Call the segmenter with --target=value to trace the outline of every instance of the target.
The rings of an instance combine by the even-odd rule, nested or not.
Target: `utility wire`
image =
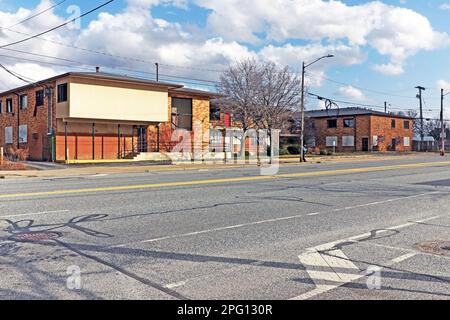
[[[18,41],[13,42],[5,45],[0,46],[0,48],[4,48],[18,44],[19,44],[46,34],[63,27],[80,19],[85,16],[90,14],[111,3],[115,1],[116,0],[110,0],[90,10],[71,20],[59,25],[45,31]]]
[[[24,23],[33,19],[61,5],[68,0],[64,0],[48,8],[33,15],[25,19],[18,22],[17,23],[5,28],[12,28],[16,26]]]

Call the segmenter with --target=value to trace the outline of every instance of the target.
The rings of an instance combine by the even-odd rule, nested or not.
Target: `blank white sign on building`
[[[5,144],[12,144],[13,142],[13,128],[11,127],[5,127]]]
[[[326,146],[329,147],[336,147],[337,145],[337,139],[339,139],[335,136],[327,136],[326,139]]]
[[[354,147],[355,145],[355,141],[354,136],[344,136],[343,135],[342,140],[343,147]]]

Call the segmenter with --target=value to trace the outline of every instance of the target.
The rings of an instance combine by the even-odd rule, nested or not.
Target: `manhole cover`
[[[437,255],[450,256],[450,242],[446,241],[432,241],[428,242],[423,242],[416,245],[417,249],[423,252]]]
[[[62,236],[58,233],[54,232],[36,232],[34,233],[27,233],[19,234],[15,235],[11,238],[16,241],[30,242],[34,242],[50,240],[54,240]]]

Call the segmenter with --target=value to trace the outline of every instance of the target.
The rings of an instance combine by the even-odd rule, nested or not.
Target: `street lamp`
[[[310,63],[306,64],[303,61],[302,67],[301,96],[301,126],[300,147],[300,162],[303,162],[304,158],[304,144],[305,114],[305,74],[306,68],[307,68],[321,60],[327,58],[332,58],[335,56],[331,54],[328,55],[324,56],[323,56],[317,59]]]
[[[444,97],[450,94],[450,92],[445,94],[444,93],[444,89],[441,89],[441,112],[440,116],[441,124],[441,144],[442,142],[441,156],[445,156],[445,135],[444,116]]]

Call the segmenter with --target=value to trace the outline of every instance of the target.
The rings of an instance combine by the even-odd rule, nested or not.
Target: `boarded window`
[[[354,136],[343,136],[342,139],[342,143],[343,147],[354,147],[355,145],[355,141]]]
[[[193,106],[192,99],[172,98],[172,114],[174,123],[178,129],[183,129],[188,131],[192,131],[193,123],[192,125],[192,120]]]
[[[378,146],[379,141],[379,137],[376,135],[374,135],[373,138],[373,146],[376,147]]]
[[[411,145],[411,141],[410,137],[404,137],[404,146],[406,147],[410,147]]]
[[[11,127],[5,127],[5,144],[12,144],[13,142],[13,128]]]
[[[327,136],[326,139],[326,146],[329,147],[336,147],[337,145],[337,139],[339,139],[335,136]]]
[[[19,128],[19,143],[27,143],[28,131],[27,125],[20,125]]]

